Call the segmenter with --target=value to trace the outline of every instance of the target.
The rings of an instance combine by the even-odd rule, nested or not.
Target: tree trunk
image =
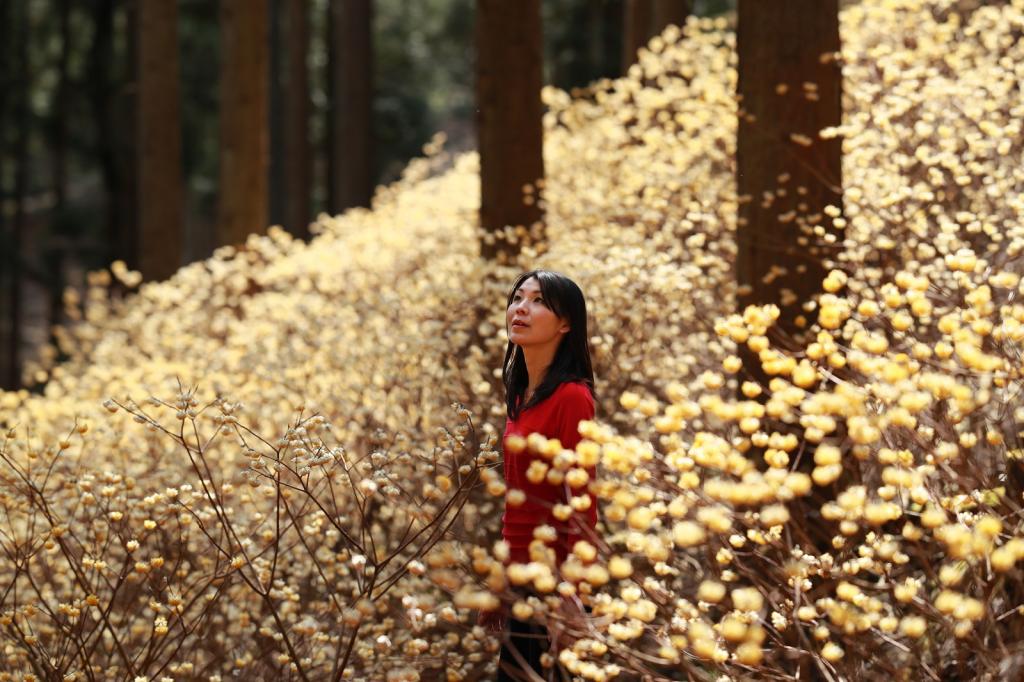
[[[738,89],[741,99],[737,146],[737,184],[741,202],[739,211],[737,269],[740,310],[749,304],[778,303],[782,313],[776,328],[784,335],[797,334],[802,327],[802,304],[818,292],[825,273],[821,261],[831,247],[812,234],[816,225],[832,231],[824,210],[827,205],[841,206],[841,142],[837,139],[823,140],[817,135],[822,128],[841,124],[841,72],[831,56],[839,50],[838,0],[791,0],[783,7],[760,0],[739,0],[737,39],[739,64]]]
[[[15,16],[12,24],[19,26],[14,55],[16,79],[13,116],[14,128],[17,132],[14,136],[14,214],[10,227],[7,247],[9,260],[8,274],[6,336],[1,353],[6,356],[5,372],[0,381],[6,390],[15,390],[21,387],[21,327],[22,289],[21,285],[22,269],[22,247],[26,225],[25,201],[28,191],[29,150],[28,139],[30,133],[31,115],[28,105],[30,91],[31,75],[28,53],[29,22],[27,9],[23,6],[20,11],[12,11]]]
[[[14,360],[9,351],[13,328],[10,311],[13,300],[11,294],[11,266],[14,261],[12,252],[13,236],[9,222],[6,207],[0,202],[0,289],[0,388],[11,389],[16,387],[12,380],[15,375]],[[10,162],[8,142],[14,126],[12,113],[9,108],[11,100],[17,101],[15,90],[16,78],[11,69],[0,70],[0,197],[9,196],[7,181]],[[14,19],[11,0],[0,0],[0,62],[15,63],[11,42],[11,25]]]
[[[51,138],[53,166],[52,182],[55,200],[50,216],[50,238],[40,245],[47,275],[47,309],[46,316],[49,342],[56,343],[51,331],[63,320],[64,261],[74,229],[67,211],[68,159],[68,118],[71,107],[71,82],[70,65],[72,49],[71,12],[72,8],[70,0],[59,0],[57,7],[60,42],[60,50],[57,69],[58,81],[52,113],[52,134]]]
[[[222,36],[220,99],[220,139],[219,202],[216,245],[243,244],[250,233],[263,233],[268,219],[269,142],[268,129],[268,9],[265,0],[221,0],[220,13]]]
[[[753,0],[739,0],[737,28],[739,113],[737,148],[737,181],[739,197],[736,273],[739,288],[737,304],[740,311],[750,304],[777,303],[782,314],[770,332],[775,346],[796,350],[802,347],[803,311],[800,305],[818,293],[824,273],[822,259],[827,255],[821,239],[813,234],[814,226],[831,227],[824,211],[827,205],[841,206],[840,141],[819,139],[820,129],[841,123],[841,75],[836,61],[821,57],[839,51],[838,0],[790,0],[782,4]],[[816,490],[809,496],[791,501],[790,514],[800,519],[801,543],[822,552],[830,550],[834,526],[820,515],[821,505],[835,490]],[[769,378],[757,354],[744,344],[739,351],[747,377],[766,386]],[[762,430],[804,437],[801,425],[769,420],[761,426]],[[816,670],[810,655],[793,660],[792,675],[813,680]],[[783,634],[783,645],[800,647],[795,629]],[[806,456],[800,462],[800,470],[808,473],[814,462]],[[755,446],[746,456],[763,457],[763,450]]]
[[[692,11],[692,0],[653,0],[653,23],[651,36],[660,34],[668,25],[683,26]]]
[[[650,37],[650,31],[653,20],[653,0],[624,0],[623,5],[624,16],[623,21],[623,31],[622,74],[626,74],[631,66],[637,61],[637,51],[646,45]]]
[[[136,189],[138,152],[136,146],[137,136],[136,132],[138,104],[138,50],[137,43],[139,8],[144,0],[120,2],[125,12],[126,39],[123,51],[113,57],[125,64],[125,74],[115,93],[112,121],[119,181],[117,196],[120,223],[117,227],[119,236],[118,242],[109,256],[108,262],[120,257],[130,268],[139,269],[139,242],[137,193]]]
[[[294,236],[304,239],[309,238],[311,173],[311,158],[309,136],[309,105],[310,93],[307,60],[309,36],[308,6],[306,0],[285,0],[286,59],[287,65],[284,98],[284,161],[285,211],[284,226]]]
[[[595,74],[604,74],[603,59],[607,49],[604,38],[604,4],[598,0],[588,0],[586,17],[587,47],[587,59],[590,71]]]
[[[629,67],[637,62],[637,52],[641,47],[645,47],[652,37],[659,34],[669,25],[682,26],[692,11],[692,0],[624,0],[624,29],[622,63],[622,74],[627,73]]]
[[[69,106],[70,74],[69,69],[70,55],[72,50],[70,21],[71,5],[70,0],[60,0],[57,7],[61,45],[57,66],[58,79],[53,110],[52,133],[53,155],[53,183],[56,201],[55,212],[59,217],[65,208],[67,181],[67,117]]]
[[[13,127],[8,108],[15,82],[10,69],[0,70],[0,197],[8,197],[8,189],[6,183],[9,151],[8,144],[9,132]],[[14,61],[10,51],[11,47],[10,40],[12,17],[11,0],[0,0],[0,62],[8,64]],[[9,267],[6,260],[8,254],[6,248],[0,251],[0,348],[5,348],[4,341],[5,337],[6,287],[5,276]],[[0,244],[5,244],[8,237],[8,228],[6,206],[0,200]],[[5,354],[0,351],[0,382],[5,374]]]
[[[530,227],[544,218],[539,200],[544,172],[541,88],[543,55],[540,0],[522,0],[515,2],[500,0],[478,0],[476,23],[477,65],[477,126],[479,142],[481,185],[480,223],[485,233],[481,251],[484,256],[502,261],[512,255],[512,246],[495,236],[508,225]]]
[[[268,109],[269,121],[269,148],[268,223],[274,225],[286,225],[285,210],[286,199],[284,134],[285,82],[288,76],[282,66],[287,48],[283,38],[284,6],[289,0],[269,0],[269,65],[270,73]]]
[[[330,48],[330,87],[331,101],[329,176],[329,212],[338,213],[350,207],[370,205],[373,190],[372,79],[373,51],[372,42],[372,0],[330,0]]]
[[[162,280],[168,278],[181,266],[184,246],[183,213],[184,194],[181,143],[180,77],[177,32],[177,0],[146,0],[138,4],[138,121],[138,226],[139,268],[145,280]]]
[[[90,53],[89,97],[96,131],[96,153],[99,159],[104,192],[106,240],[113,257],[129,261],[135,259],[129,243],[129,206],[123,198],[125,181],[123,176],[121,158],[113,112],[113,90],[111,68],[114,61],[113,38],[115,19],[115,0],[96,0],[93,9],[94,30]]]

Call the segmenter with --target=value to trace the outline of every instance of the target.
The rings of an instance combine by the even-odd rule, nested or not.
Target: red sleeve
[[[583,384],[573,383],[563,387],[564,395],[560,396],[556,415],[557,437],[565,449],[574,449],[582,439],[578,429],[580,421],[593,419],[595,412],[594,400],[589,388]],[[563,502],[568,503],[568,495],[585,495],[591,498],[590,507],[584,511],[575,513],[570,517],[568,533],[561,539],[564,544],[560,554],[567,555],[577,540],[584,539],[594,544],[594,535],[597,519],[597,500],[586,487],[570,491],[567,484],[562,484],[560,496]],[[596,467],[586,467],[591,482],[596,478]]]

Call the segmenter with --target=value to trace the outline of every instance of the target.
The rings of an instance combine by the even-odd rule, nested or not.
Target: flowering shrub
[[[154,452],[149,464],[128,477],[111,468],[99,474],[71,451],[87,449],[89,428],[81,423],[50,452],[13,453],[11,433],[0,449],[0,459],[11,476],[5,482],[9,532],[4,535],[5,634],[13,645],[6,663],[45,679],[169,676],[214,676],[224,665],[251,676],[267,677],[275,669],[290,670],[300,679],[341,679],[354,657],[401,660],[399,652],[421,656],[424,665],[439,657],[440,648],[417,635],[425,629],[440,634],[457,616],[450,606],[430,611],[421,583],[452,588],[458,580],[450,569],[457,559],[445,541],[452,529],[465,524],[464,508],[484,466],[498,458],[490,443],[479,443],[468,420],[451,432],[441,428],[433,447],[412,447],[404,438],[373,434],[371,452],[356,456],[330,443],[332,425],[321,415],[299,416],[275,443],[252,431],[234,414],[241,406],[219,398],[200,408],[192,390],[180,392],[173,403],[151,398],[148,407],[105,401],[110,413],[123,408],[141,425],[170,439],[179,451]],[[153,491],[149,482],[165,480],[164,467],[193,482]],[[409,618],[396,633],[394,614],[401,612]],[[223,442],[230,435],[241,443],[227,453]],[[245,471],[245,484],[235,485],[237,470]]]
[[[697,20],[654,39],[625,79],[597,83],[579,99],[545,90],[547,180],[527,193],[547,208],[547,235],[518,230],[501,236],[523,244],[521,262],[499,267],[478,257],[476,157],[448,159],[437,143],[395,185],[379,190],[372,210],[319,218],[316,240],[299,244],[277,229],[182,269],[167,282],[143,283],[120,265],[94,275],[84,301],[65,297],[81,323],[60,335],[68,363],[29,368],[48,380],[42,395],[3,393],[0,518],[0,679],[272,679],[489,679],[498,644],[475,625],[475,613],[515,586],[531,586],[535,594],[512,605],[515,616],[545,620],[565,643],[560,662],[583,679],[604,680],[630,671],[661,677],[876,679],[1016,678],[1022,665],[1021,503],[1020,391],[1022,196],[1021,76],[1024,1],[970,8],[950,0],[866,0],[843,10],[844,124],[821,134],[844,137],[844,206],[827,212],[842,245],[808,317],[814,322],[800,351],[784,350],[773,331],[774,306],[733,311],[735,58],[727,22]],[[570,271],[589,297],[599,394],[598,421],[581,426],[585,439],[573,453],[533,438],[548,479],[571,478],[574,465],[598,462],[603,535],[578,544],[565,566],[550,567],[541,528],[531,564],[503,567],[495,514],[506,491],[497,472],[504,289],[522,267]],[[760,360],[767,382],[752,382],[738,356],[744,345]],[[574,593],[593,605],[589,619],[564,607]]]

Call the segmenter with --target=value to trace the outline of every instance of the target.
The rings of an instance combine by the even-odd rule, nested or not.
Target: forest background
[[[58,353],[51,329],[65,322],[65,289],[85,292],[87,273],[119,261],[148,280],[165,278],[182,265],[206,258],[229,238],[215,228],[226,207],[217,205],[226,184],[252,183],[252,173],[232,172],[222,164],[232,144],[222,130],[239,128],[237,117],[252,107],[245,95],[230,88],[253,77],[236,69],[265,71],[264,106],[256,120],[267,143],[264,155],[247,166],[265,178],[263,201],[242,188],[251,223],[282,226],[301,239],[315,216],[370,204],[373,187],[396,180],[407,162],[420,154],[436,132],[444,136],[446,149],[456,152],[476,147],[474,108],[474,3],[470,0],[372,1],[288,0],[230,3],[184,0],[157,21],[175,21],[177,43],[160,46],[159,28],[141,21],[138,0],[14,0],[0,4],[0,264],[0,388],[41,388],[47,377],[36,363],[42,353]],[[604,77],[619,77],[635,61],[636,49],[667,25],[688,15],[717,16],[735,8],[735,0],[545,0],[542,4],[544,82],[569,91]],[[169,67],[181,89],[150,105],[142,101],[139,76],[147,67],[165,79]],[[176,117],[181,140],[148,151],[140,144],[142,129],[152,117],[165,124]],[[237,66],[223,59],[226,39],[255,31],[265,39],[253,42],[254,55]],[[154,160],[158,167],[181,169],[152,179],[162,190],[157,197],[140,179],[140,154],[181,156]],[[138,237],[146,210],[152,213],[148,229],[181,233],[146,249]],[[142,63],[141,44],[172,51],[154,63]],[[266,16],[253,12],[252,5],[266,6]]]

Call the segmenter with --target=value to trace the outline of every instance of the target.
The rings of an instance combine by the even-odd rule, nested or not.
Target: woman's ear
[[[559,329],[560,333],[564,334],[569,332],[571,328],[568,322],[563,322]]]

